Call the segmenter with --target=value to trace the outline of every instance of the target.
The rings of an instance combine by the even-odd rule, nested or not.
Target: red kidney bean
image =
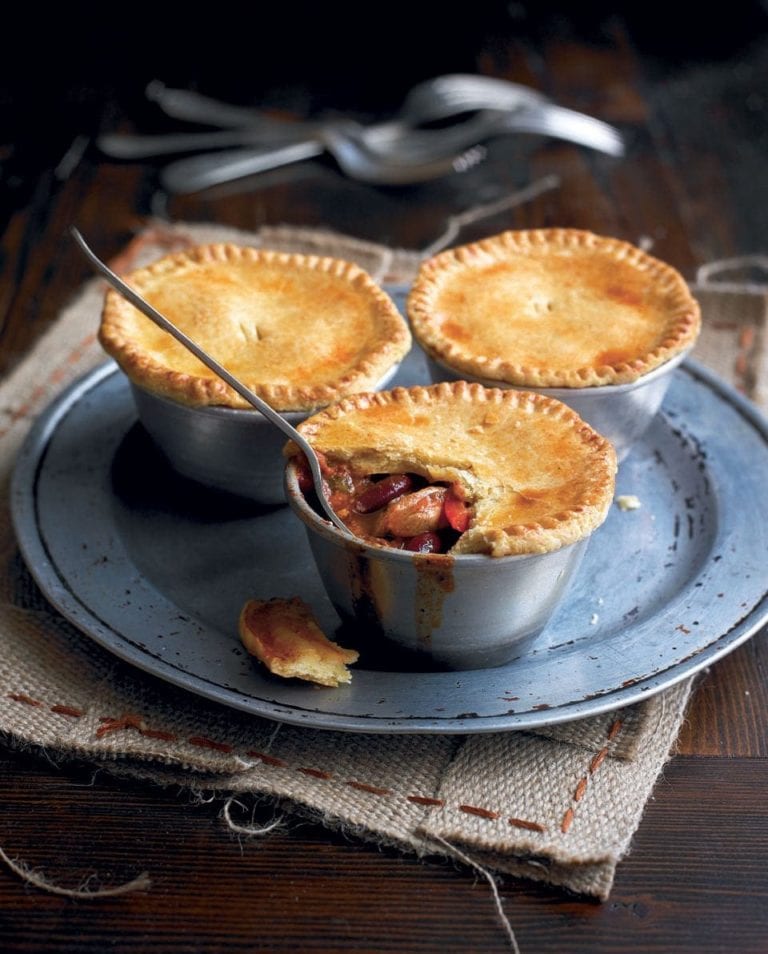
[[[296,458],[295,462],[298,486],[302,494],[306,495],[314,490],[314,480],[306,457],[302,456],[301,458]]]
[[[410,490],[413,486],[413,478],[407,474],[392,474],[371,485],[364,491],[360,495],[354,503],[354,509],[360,513],[370,513],[383,508],[390,502]]]
[[[405,543],[404,549],[415,552],[424,553],[440,552],[442,548],[442,541],[439,535],[431,531],[426,531],[408,539]]]

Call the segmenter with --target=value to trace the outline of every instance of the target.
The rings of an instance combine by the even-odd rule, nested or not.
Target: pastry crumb
[[[619,508],[623,511],[629,511],[639,509],[642,505],[640,499],[635,495],[627,494],[617,496],[616,501]]]
[[[252,599],[246,602],[241,611],[238,625],[240,638],[247,651],[261,661],[273,674],[286,678],[297,678],[330,688],[351,682],[351,674],[346,666],[357,661],[359,655],[356,651],[346,649],[328,639],[319,626],[309,606],[297,596],[289,599],[275,598],[264,600]]]

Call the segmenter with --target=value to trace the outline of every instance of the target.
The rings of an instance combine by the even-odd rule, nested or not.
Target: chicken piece
[[[376,532],[382,536],[389,534],[395,537],[409,538],[428,531],[435,531],[444,523],[443,510],[447,488],[439,485],[431,485],[401,496],[391,502],[381,513]]]

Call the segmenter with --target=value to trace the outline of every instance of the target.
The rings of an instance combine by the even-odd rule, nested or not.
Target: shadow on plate
[[[270,514],[276,510],[282,509],[282,505],[261,505],[247,499],[206,487],[175,472],[156,446],[141,424],[136,422],[127,433],[117,449],[112,462],[110,476],[113,492],[120,502],[129,509],[147,513],[157,512],[170,513],[198,523],[219,523]]]

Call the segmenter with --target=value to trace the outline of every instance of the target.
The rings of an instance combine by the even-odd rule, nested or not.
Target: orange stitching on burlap
[[[281,759],[271,755],[257,751],[248,751],[246,755],[258,758],[266,764],[278,767],[287,767],[287,763]]]
[[[202,736],[193,736],[188,739],[189,743],[196,746],[226,753],[232,752],[234,748],[231,744],[221,742]]]
[[[539,832],[546,832],[546,827],[538,823],[518,818],[510,817],[508,820],[509,825],[528,830]]]
[[[323,780],[331,780],[333,777],[331,773],[321,770],[313,768],[300,766],[296,770],[306,775]]]
[[[0,439],[7,435],[16,423],[30,415],[35,409],[37,405],[48,393],[48,383],[57,383],[63,378],[66,366],[76,363],[96,341],[96,335],[90,334],[72,349],[61,364],[51,374],[46,384],[36,386],[25,403],[8,414],[6,425],[0,429]]]
[[[166,741],[178,741],[178,736],[174,733],[162,730],[155,730],[147,728],[139,728],[140,734],[146,737]]]
[[[104,717],[99,718],[100,725],[96,732],[96,737],[100,738],[117,731],[133,730],[146,737],[172,742],[180,741],[180,736],[176,733],[150,728],[142,717],[135,714],[127,714],[120,718]],[[234,752],[234,746],[202,736],[194,736],[185,740],[190,744],[226,753]],[[345,784],[360,791],[379,796],[397,796],[393,790],[354,780],[347,780]],[[457,810],[488,820],[495,820],[501,817],[501,813],[481,806],[462,804],[457,806]],[[289,764],[281,758],[256,750],[250,750],[245,754],[262,761],[265,765],[282,768],[290,768]],[[412,794],[403,797],[408,801],[426,807],[445,807],[445,800],[436,797]],[[510,816],[507,820],[509,825],[535,832],[546,832],[546,827],[538,823]],[[299,766],[292,770],[323,780],[334,780],[333,773],[311,767]],[[49,710],[55,714],[79,717],[85,715],[84,711],[63,705],[49,705]],[[35,707],[43,707],[43,703],[23,693],[6,693],[9,699]]]
[[[82,717],[84,715],[84,711],[69,706],[61,705],[52,705],[49,710],[53,713],[78,718]]]
[[[410,795],[405,798],[414,803],[425,806],[430,806],[441,807],[445,805],[444,800],[437,798],[425,796]]]
[[[121,718],[103,717],[99,718],[100,726],[96,732],[96,737],[100,739],[113,732],[128,729],[133,729],[137,730],[141,733],[147,730],[148,728],[145,722],[140,716],[132,714],[127,714]]]
[[[142,736],[163,741],[178,741],[178,735],[164,730],[151,729],[142,718],[136,715],[127,715],[122,718],[103,717],[99,720],[102,724],[96,733],[96,738],[101,738],[110,733],[130,729],[137,731]]]
[[[80,718],[85,714],[83,710],[71,706],[56,704],[46,706],[50,711],[55,714],[76,718]],[[25,693],[18,693],[10,692],[5,695],[13,701],[21,702],[32,707],[46,707],[43,702],[32,697]]]
[[[8,693],[8,697],[13,701],[21,702],[32,707],[39,707],[43,706],[43,703],[23,693]]]
[[[500,817],[500,813],[482,807],[463,804],[458,806],[459,810],[465,813],[491,820],[496,819]]]
[[[621,730],[623,726],[621,720],[616,719],[609,728],[607,735],[607,739],[611,741],[618,735]]]
[[[605,746],[594,755],[589,765],[589,770],[590,776],[594,774],[607,756],[609,747]]]
[[[573,793],[572,798],[574,803],[580,802],[586,793],[590,779],[597,771],[609,753],[609,745],[607,744],[591,757],[588,767],[588,774],[582,777],[577,784]],[[560,825],[561,834],[567,834],[571,827],[575,817],[574,807],[568,807],[563,814]],[[621,719],[615,719],[608,729],[606,735],[608,742],[614,741],[624,727]]]
[[[348,786],[367,793],[378,795],[394,795],[393,790],[382,788],[353,780],[348,780],[346,783]]]

